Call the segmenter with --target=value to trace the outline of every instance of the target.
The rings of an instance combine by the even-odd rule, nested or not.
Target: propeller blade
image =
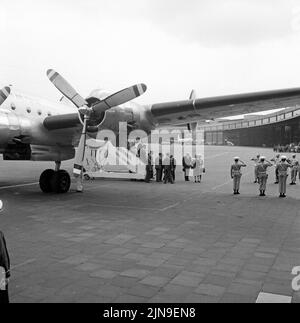
[[[195,123],[189,123],[187,126],[188,130],[193,133],[193,137],[194,135],[198,124],[197,122]],[[193,88],[193,90],[191,92],[189,99],[190,100],[195,101],[197,99],[196,92]]]
[[[140,96],[146,92],[147,88],[145,84],[138,84],[131,87],[129,87],[114,94],[99,102],[92,106],[92,110],[97,114],[104,112],[109,109],[120,105],[130,101]]]
[[[86,143],[86,139],[87,121],[88,119],[85,115],[84,122],[84,123],[80,140],[79,145],[76,152],[74,165],[73,172],[75,176],[81,176],[83,168],[83,164],[85,152]]]
[[[11,90],[10,87],[5,87],[1,89],[0,92],[0,104],[1,106],[10,94]]]
[[[197,96],[196,95],[196,91],[194,90],[193,89],[190,95],[189,99],[194,101],[195,99],[196,101]]]
[[[85,99],[81,97],[75,89],[58,73],[52,69],[47,70],[47,75],[49,79],[60,92],[78,107],[81,107],[88,104]]]

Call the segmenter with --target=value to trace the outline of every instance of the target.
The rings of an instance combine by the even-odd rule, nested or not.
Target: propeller
[[[196,141],[196,132],[198,124],[198,122],[192,122],[187,125],[189,131],[192,132],[192,135],[193,143],[197,142]],[[194,90],[192,90],[190,95],[189,100],[192,100],[194,105],[194,103],[197,98],[196,91]]]
[[[0,92],[0,106],[1,106],[10,94],[11,90],[10,87],[5,87],[1,89]]]
[[[47,72],[48,78],[61,93],[71,101],[74,105],[78,107],[79,118],[83,126],[82,132],[78,148],[75,156],[75,160],[73,172],[76,177],[82,177],[83,164],[85,152],[86,142],[87,127],[90,119],[96,119],[103,113],[112,108],[133,100],[146,92],[147,88],[145,84],[139,84],[129,87],[109,96],[103,100],[99,100],[90,104],[58,73],[50,68]],[[77,190],[82,192],[82,186]],[[81,117],[83,114],[83,122]]]

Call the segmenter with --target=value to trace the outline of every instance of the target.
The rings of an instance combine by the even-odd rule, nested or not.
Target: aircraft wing
[[[273,109],[291,107],[300,104],[300,88],[293,88],[295,89],[290,89],[233,95],[207,98],[166,103],[155,104],[151,106],[151,115],[157,125],[170,125],[187,124],[192,122],[209,120],[236,115],[252,113]]]
[[[300,104],[300,88],[280,90],[253,93],[224,96],[190,100],[155,104],[149,107],[148,114],[149,120],[156,125],[179,125],[225,117],[269,110],[273,109],[291,107]],[[55,130],[77,127],[80,123],[77,112],[69,114],[47,117],[44,121],[44,126],[49,130]]]

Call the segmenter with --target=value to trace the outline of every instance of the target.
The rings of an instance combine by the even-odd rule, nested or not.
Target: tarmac
[[[179,303],[242,302],[251,303],[276,300],[282,302],[300,302],[300,293],[292,289],[293,268],[300,265],[300,185],[288,187],[287,199],[279,199],[278,186],[274,184],[274,169],[270,170],[267,197],[259,197],[258,185],[253,184],[254,176],[253,163],[249,160],[258,153],[265,154],[269,159],[275,155],[271,149],[206,146],[205,151],[206,173],[201,184],[185,183],[180,166],[177,171],[176,185],[110,180],[85,181],[85,193],[77,194],[73,183],[70,193],[63,195],[46,195],[40,192],[37,182],[42,171],[53,167],[52,163],[26,162],[0,162],[0,196],[6,207],[0,215],[0,228],[5,234],[11,259],[12,270],[9,288],[11,302],[20,303],[47,302],[140,303],[148,302]],[[242,178],[241,196],[234,196],[229,171],[232,159],[238,154],[248,165]],[[67,162],[62,165],[71,172],[72,162]]]

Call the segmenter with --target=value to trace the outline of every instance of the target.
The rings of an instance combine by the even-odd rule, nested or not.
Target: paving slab
[[[51,163],[0,162],[0,197],[5,205],[5,210],[1,213],[0,228],[5,234],[13,266],[10,284],[10,294],[12,302],[137,302],[242,302],[255,303],[261,293],[288,297],[295,303],[300,302],[299,293],[292,290],[292,269],[300,264],[300,235],[299,186],[288,188],[288,199],[278,199],[278,187],[273,184],[273,168],[269,171],[268,196],[264,199],[258,197],[258,187],[253,184],[253,166],[249,160],[258,153],[273,157],[272,149],[206,146],[205,151],[207,171],[200,186],[184,182],[180,167],[176,175],[178,180],[175,185],[146,184],[138,182],[99,180],[85,182],[85,192],[77,195],[73,182],[70,193],[64,195],[42,194],[36,184],[21,186],[30,183],[36,183],[43,170],[54,167]],[[238,155],[249,164],[242,177],[241,196],[232,195],[232,183],[228,177],[230,164],[234,155]],[[71,172],[72,162],[63,163],[63,168]]]

